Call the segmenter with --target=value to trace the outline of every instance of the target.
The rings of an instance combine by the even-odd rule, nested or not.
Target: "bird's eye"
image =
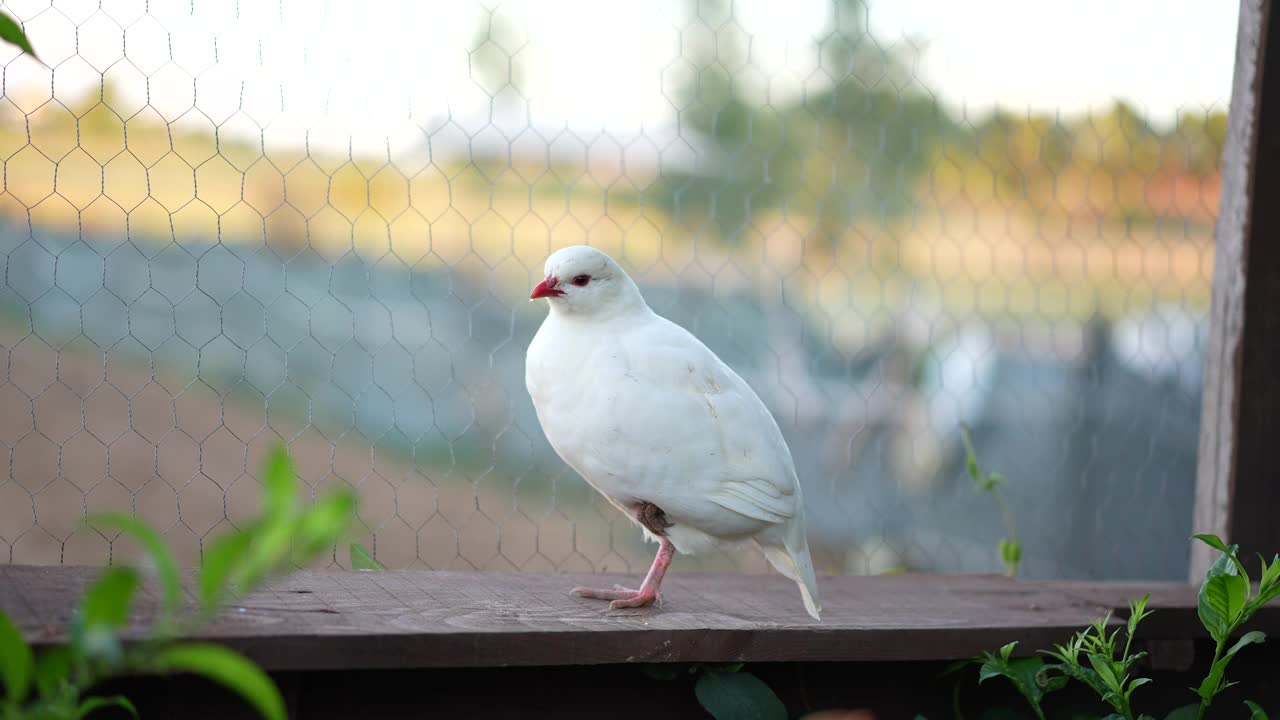
[[[573,284],[579,286],[586,286],[589,282],[591,278],[589,275],[584,274],[576,276],[572,280]]]

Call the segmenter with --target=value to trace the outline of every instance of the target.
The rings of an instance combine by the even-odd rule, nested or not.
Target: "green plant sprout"
[[[1046,664],[1044,673],[1061,673],[1053,679],[1062,681],[1058,687],[1065,686],[1067,679],[1083,682],[1115,710],[1111,717],[1135,720],[1131,705],[1131,697],[1136,689],[1150,682],[1150,678],[1132,677],[1133,667],[1148,654],[1144,652],[1131,653],[1132,642],[1140,622],[1152,613],[1146,610],[1149,595],[1129,604],[1129,616],[1124,627],[1125,639],[1122,652],[1117,653],[1117,641],[1121,628],[1107,633],[1110,615],[1095,621],[1093,625],[1078,633],[1065,645],[1056,645],[1054,650],[1041,652],[1057,660],[1057,664]],[[1081,662],[1082,655],[1087,664]]]
[[[1135,665],[1146,656],[1146,652],[1130,652],[1139,624],[1153,612],[1146,609],[1150,594],[1130,604],[1126,625],[1109,631],[1110,616],[1098,619],[1092,625],[1075,634],[1067,644],[1039,652],[1055,661],[1047,663],[1039,657],[1011,658],[1016,642],[1004,646],[996,653],[988,652],[977,658],[954,664],[947,672],[972,664],[980,664],[979,683],[998,676],[1007,679],[1022,694],[1038,718],[1044,720],[1043,699],[1072,680],[1086,685],[1114,711],[1102,720],[1155,720],[1148,714],[1135,715],[1131,702],[1134,691],[1152,680],[1134,675]],[[1227,545],[1215,535],[1206,534],[1193,537],[1223,553],[1206,573],[1199,592],[1197,608],[1199,619],[1216,644],[1208,673],[1195,691],[1200,701],[1174,709],[1164,720],[1202,720],[1216,695],[1236,683],[1228,682],[1225,675],[1229,663],[1245,647],[1266,640],[1261,631],[1245,632],[1231,645],[1227,645],[1258,609],[1280,595],[1280,554],[1269,563],[1260,556],[1261,576],[1256,593],[1252,593],[1248,573],[1237,555],[1238,545]],[[1251,720],[1269,720],[1265,711],[1256,703],[1246,700]],[[1122,629],[1125,635],[1122,647],[1118,641]]]
[[[1215,650],[1209,674],[1196,690],[1201,699],[1196,718],[1202,718],[1216,695],[1233,684],[1226,681],[1225,672],[1230,662],[1239,651],[1248,645],[1265,641],[1265,634],[1259,631],[1247,632],[1227,649],[1227,642],[1252,616],[1257,610],[1280,594],[1280,555],[1276,555],[1270,564],[1260,555],[1261,574],[1256,595],[1251,593],[1251,585],[1246,568],[1237,556],[1238,545],[1228,546],[1214,534],[1200,534],[1193,537],[1223,553],[1207,571],[1198,596],[1198,614],[1202,624],[1215,642]]]
[[[285,705],[279,690],[267,674],[247,658],[220,644],[176,640],[201,628],[215,616],[227,598],[258,588],[264,581],[327,552],[352,523],[358,504],[351,490],[333,491],[309,505],[303,503],[290,457],[281,446],[269,452],[263,478],[262,511],[241,529],[219,535],[207,545],[196,579],[199,608],[181,617],[183,586],[177,559],[158,531],[131,516],[113,513],[89,515],[85,523],[104,533],[113,531],[137,541],[146,553],[145,569],[121,566],[105,568],[88,587],[69,623],[68,644],[48,648],[37,657],[11,619],[0,610],[0,679],[5,693],[0,698],[0,720],[77,720],[105,707],[121,708],[137,719],[137,708],[125,696],[87,696],[91,688],[108,678],[137,674],[194,673],[239,693],[266,720],[286,720]],[[162,601],[156,618],[143,639],[126,645],[119,634],[129,624],[130,610],[145,573],[158,582]]]
[[[971,441],[969,429],[966,424],[961,424],[960,431],[966,454],[966,471],[980,491],[990,494],[1000,509],[1006,525],[1007,537],[1000,539],[998,546],[998,554],[1007,576],[1015,577],[1022,558],[1022,547],[1017,538],[1014,515],[999,489],[1007,480],[1003,475],[996,473],[987,474],[982,472]]]

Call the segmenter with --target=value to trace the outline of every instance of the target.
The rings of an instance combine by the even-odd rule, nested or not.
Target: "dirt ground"
[[[391,568],[486,569],[574,572],[644,572],[655,546],[642,544],[639,533],[609,505],[581,492],[524,491],[512,480],[448,468],[422,467],[352,436],[332,441],[304,422],[269,412],[266,403],[221,397],[204,384],[191,385],[116,354],[105,354],[82,340],[56,349],[37,336],[0,330],[0,449],[9,466],[0,484],[0,561],[28,564],[105,564],[112,557],[131,557],[136,550],[128,540],[115,541],[81,525],[86,512],[127,511],[163,530],[185,567],[198,564],[201,544],[257,509],[259,484],[255,476],[265,453],[273,443],[286,439],[302,481],[315,491],[345,483],[359,490],[361,522],[351,538],[372,548],[380,561]],[[769,571],[758,551],[748,549],[714,556],[678,559],[676,569]],[[344,543],[320,565],[347,566]],[[582,482],[566,469],[557,480],[561,488]]]

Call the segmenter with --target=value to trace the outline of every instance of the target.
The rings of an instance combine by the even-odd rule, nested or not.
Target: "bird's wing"
[[[706,502],[760,522],[779,523],[797,514],[797,485],[793,460],[772,414],[748,384],[686,329],[659,317],[633,332],[623,334],[612,362],[623,378],[611,404],[613,421],[625,429],[623,434],[653,459],[650,472],[639,473],[649,478],[649,484],[682,483],[670,503],[687,497],[690,514],[716,513]]]

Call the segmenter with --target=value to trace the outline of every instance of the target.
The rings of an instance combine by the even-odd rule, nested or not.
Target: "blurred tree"
[[[1053,202],[1058,175],[1067,170],[1071,163],[1073,139],[1071,129],[1053,117],[1033,114],[1018,115],[1000,110],[995,110],[956,138],[948,156],[966,168],[966,194],[970,200],[981,200],[991,193],[1005,206],[1011,207],[1021,203]]]
[[[1113,173],[1134,170],[1145,173],[1154,171],[1159,162],[1161,151],[1161,137],[1143,115],[1129,103],[1117,100],[1107,112],[1089,114],[1079,121],[1076,128],[1078,157]]]
[[[912,73],[918,51],[911,45],[886,45],[868,32],[865,0],[831,0],[828,26],[818,43],[820,75],[826,87],[809,94],[790,113],[791,125],[815,127],[802,156],[804,182],[796,189],[795,205],[808,206],[817,219],[816,239],[822,249],[838,246],[846,230],[858,219],[871,217],[883,223],[911,210],[919,178],[931,161],[930,148],[954,130],[951,121]]]
[[[527,113],[527,101],[524,84],[525,76],[522,54],[528,37],[504,16],[492,8],[484,7],[468,52],[468,63],[471,79],[489,97],[488,120],[499,126],[509,123],[512,117],[518,117]],[[457,171],[456,177],[459,181],[486,188],[491,187],[503,173],[510,168],[511,157],[508,153],[476,152],[474,147],[467,161]]]
[[[1173,136],[1173,162],[1195,174],[1203,176],[1217,173],[1220,169],[1227,124],[1227,113],[1222,111],[1185,111],[1179,114]]]
[[[933,199],[944,205],[955,200],[974,206],[994,201],[1006,209],[1027,212],[1042,218],[1065,214],[1116,222],[1146,222],[1162,217],[1186,217],[1185,213],[1201,214],[1207,206],[1196,198],[1216,192],[1211,183],[1219,171],[1226,124],[1226,114],[1202,111],[1182,113],[1173,129],[1161,131],[1130,103],[1116,101],[1105,109],[1068,120],[1044,114],[1016,114],[998,109],[953,134],[931,161]]]
[[[71,104],[69,108],[74,116],[80,119],[79,123],[82,131],[101,132],[118,132],[118,126],[123,120],[119,114],[119,109],[127,107],[128,103],[116,80],[104,77],[99,87],[89,89],[79,100]]]
[[[779,175],[780,166],[790,156],[782,115],[766,98],[751,97],[741,80],[749,64],[748,37],[737,23],[729,0],[690,0],[689,17],[679,36],[684,63],[671,67],[663,83],[675,82],[668,95],[676,109],[681,134],[694,144],[709,143],[715,156],[703,159],[698,170],[665,173],[659,182],[658,194],[683,221],[706,222],[727,242],[737,242],[749,225],[754,209],[776,203],[782,197],[786,180]]]
[[[1118,100],[1105,111],[1090,113],[1076,120],[1070,127],[1073,140],[1070,166],[1066,172],[1068,189],[1055,197],[1069,212],[1091,218],[1127,222],[1151,217],[1152,211],[1146,191],[1148,179],[1160,169],[1165,142],[1160,134],[1138,110],[1128,103]]]
[[[744,83],[751,70],[748,36],[735,20],[728,0],[691,0],[689,20],[681,32],[682,55],[688,63],[672,97],[682,131],[692,130],[708,139],[718,156],[707,172],[695,175],[667,173],[659,192],[685,220],[706,219],[726,242],[737,243],[756,209],[783,205],[816,217],[815,242],[826,251],[838,245],[850,225],[864,216],[887,220],[910,209],[916,184],[931,158],[928,148],[952,129],[950,121],[913,75],[914,48],[880,44],[867,30],[864,0],[831,0],[828,26],[818,38],[816,53],[819,69],[811,81],[817,86],[784,105]]]
[[[521,34],[511,22],[491,8],[485,7],[468,53],[469,65],[472,79],[491,97],[495,98],[509,88],[522,96],[525,90],[523,62],[520,54],[525,44]]]

